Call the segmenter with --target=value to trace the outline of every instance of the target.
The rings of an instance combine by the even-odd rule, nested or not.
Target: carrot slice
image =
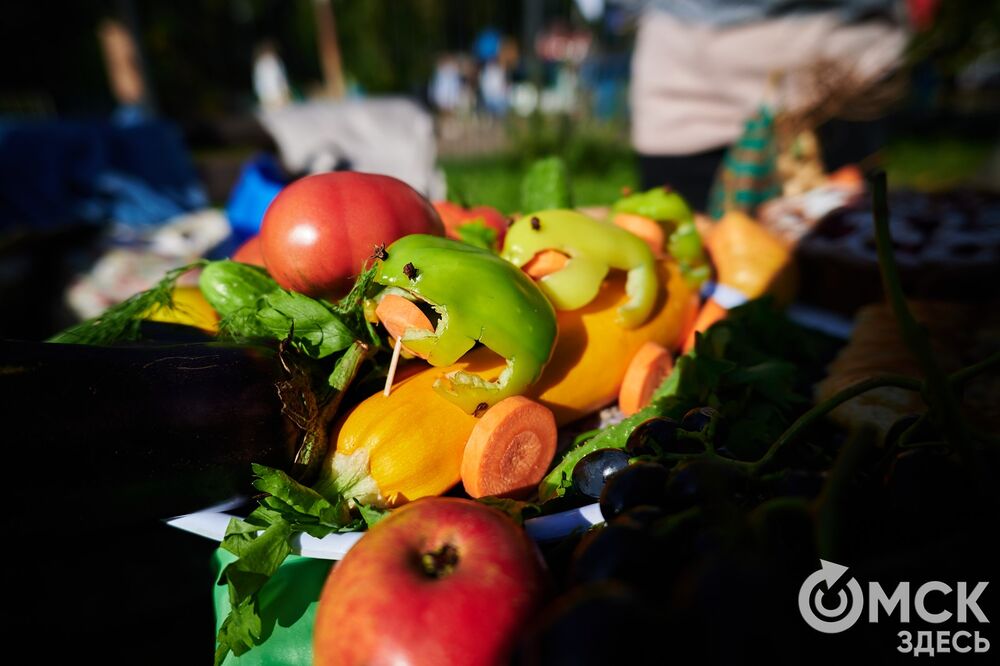
[[[522,267],[522,270],[530,277],[537,280],[550,274],[557,272],[563,268],[568,261],[568,257],[564,254],[555,250],[543,250],[537,254]]]
[[[848,164],[828,175],[827,178],[830,183],[841,185],[848,187],[861,187],[864,183],[864,176],[858,166],[853,164]]]
[[[697,317],[691,330],[687,336],[682,347],[682,352],[686,353],[694,348],[695,342],[695,334],[698,332],[704,333],[711,325],[725,318],[728,310],[720,305],[713,299],[709,298],[703,305]]]
[[[556,451],[557,429],[553,413],[546,406],[522,396],[512,396],[497,403],[478,420],[466,444],[461,465],[461,477],[466,491],[471,497],[496,496],[517,496],[533,491],[548,469]]]
[[[422,312],[418,306],[405,298],[394,294],[388,294],[382,298],[375,310],[375,314],[391,335],[396,338],[400,337],[410,328],[429,331],[434,331],[434,327],[427,316]]]
[[[669,350],[657,343],[648,341],[634,354],[627,368],[619,394],[619,409],[628,417],[648,405],[653,394],[672,369],[674,361]]]
[[[655,257],[660,258],[664,257],[664,250],[666,239],[662,226],[654,220],[640,215],[625,213],[616,213],[612,220],[615,225],[637,236],[646,242],[649,246]]]

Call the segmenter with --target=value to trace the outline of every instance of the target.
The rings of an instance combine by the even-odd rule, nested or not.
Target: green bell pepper
[[[659,285],[655,258],[646,243],[636,236],[614,225],[596,220],[572,210],[550,210],[523,217],[513,223],[508,230],[501,256],[520,268],[542,250],[556,250],[568,256],[568,262],[561,270],[541,278],[538,283],[543,293],[561,310],[573,310],[584,306],[595,298],[608,271],[612,268],[627,271],[626,290],[629,299],[618,309],[618,323],[627,328],[637,327],[648,319],[656,303]]]
[[[507,365],[496,381],[490,382],[477,375],[460,371],[449,373],[435,382],[435,389],[467,412],[474,413],[509,396],[520,394],[539,377],[551,354],[557,332],[555,313],[552,306],[532,280],[514,266],[488,251],[454,240],[416,233],[399,239],[383,251],[375,281],[386,287],[388,292],[428,303],[440,317],[434,331],[409,330],[401,337],[407,348],[425,358],[434,366],[446,366],[456,362],[478,342],[504,358]]]
[[[615,213],[627,213],[639,215],[658,221],[671,221],[679,224],[693,220],[692,211],[683,198],[678,194],[663,187],[657,187],[644,192],[635,193],[618,200],[611,209]]]
[[[657,187],[644,192],[635,193],[619,200],[612,206],[612,213],[627,213],[644,216],[660,223],[668,235],[667,249],[669,253],[678,263],[682,273],[691,285],[698,285],[710,276],[710,269],[691,209],[681,196],[665,187]]]

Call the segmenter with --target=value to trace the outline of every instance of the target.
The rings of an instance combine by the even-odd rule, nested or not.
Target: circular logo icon
[[[830,634],[843,632],[855,624],[864,610],[864,601],[861,586],[852,576],[845,584],[839,585],[839,590],[835,595],[836,601],[832,602],[825,600],[847,571],[847,567],[820,559],[821,568],[808,576],[800,588],[798,597],[799,609],[803,618],[809,626],[818,631]],[[834,607],[827,607],[828,602]]]

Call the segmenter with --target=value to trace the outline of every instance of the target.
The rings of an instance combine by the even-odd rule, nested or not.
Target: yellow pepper
[[[172,294],[173,308],[155,307],[142,318],[151,321],[180,324],[196,327],[213,333],[217,332],[219,316],[205,298],[197,287],[178,286],[174,288]]]

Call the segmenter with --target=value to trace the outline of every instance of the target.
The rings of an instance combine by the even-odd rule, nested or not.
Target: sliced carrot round
[[[413,328],[421,330],[434,331],[434,327],[429,319],[420,309],[417,305],[403,297],[395,294],[388,294],[381,299],[375,310],[376,316],[393,338],[400,338],[408,329]]]
[[[619,409],[627,416],[637,412],[650,403],[653,394],[672,369],[674,361],[669,350],[657,343],[649,341],[643,344],[634,355],[627,368],[619,394]]]
[[[472,497],[495,496],[515,496],[532,491],[544,476],[555,454],[557,441],[557,430],[553,413],[544,405],[522,396],[514,396],[502,400],[485,412],[475,425],[465,447],[461,467],[461,477],[467,493]]]
[[[568,257],[564,254],[555,250],[543,250],[538,253],[521,268],[530,277],[536,280],[559,271],[565,266],[568,261]]]
[[[663,228],[658,222],[648,217],[626,213],[618,213],[611,219],[615,225],[637,236],[647,243],[656,258],[663,258],[666,238]]]

